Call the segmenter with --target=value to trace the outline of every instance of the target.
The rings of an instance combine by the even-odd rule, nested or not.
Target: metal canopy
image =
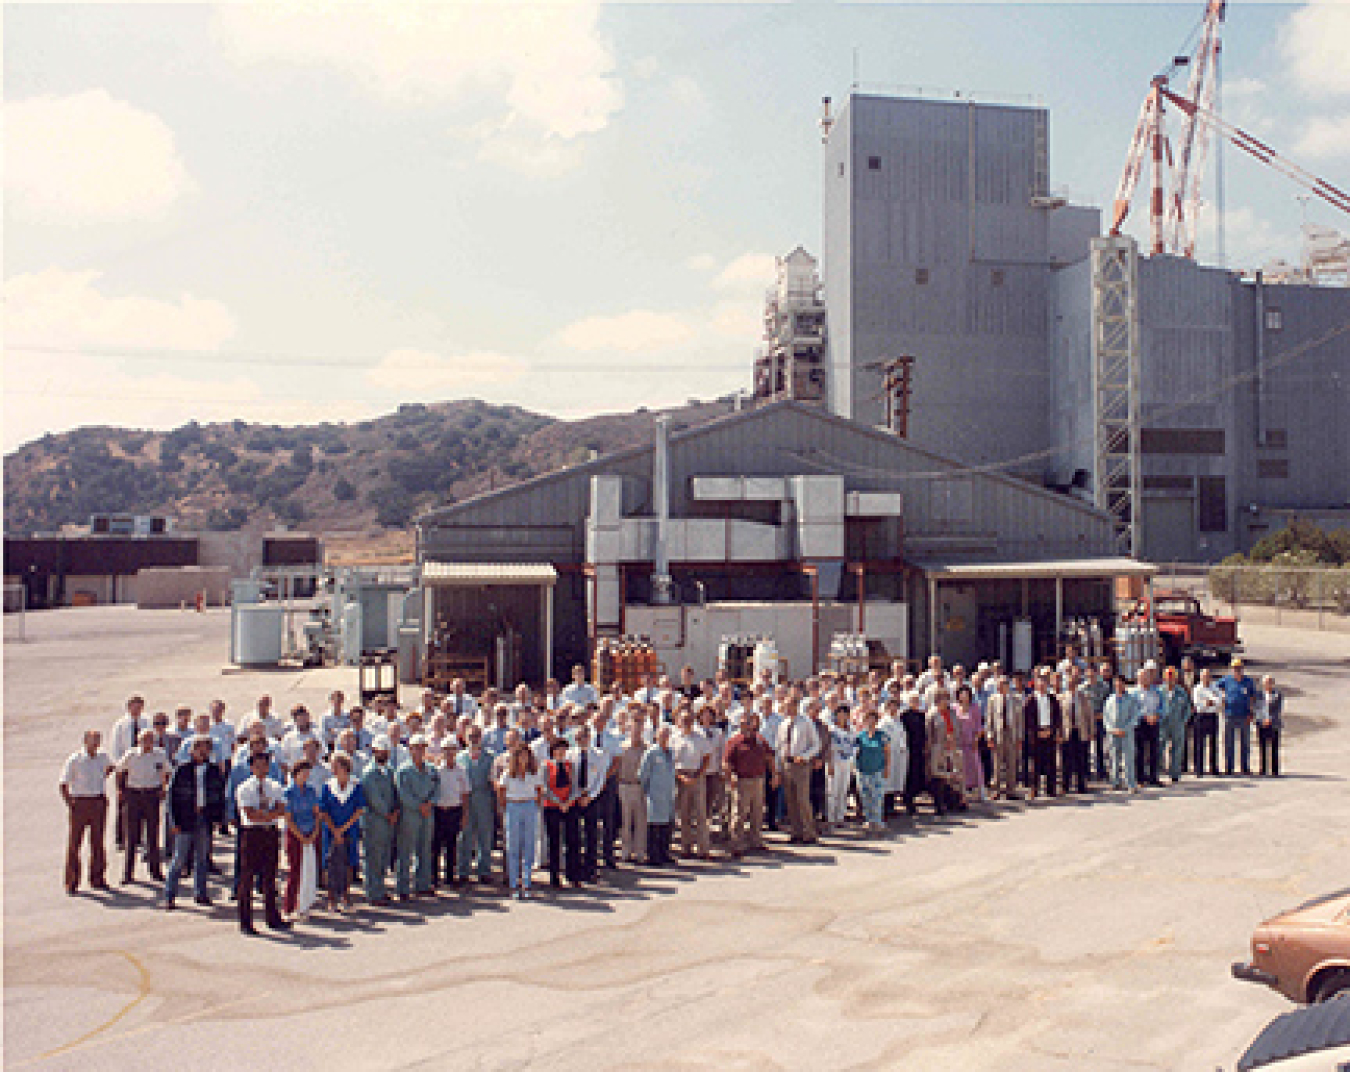
[[[1156,565],[1124,557],[1109,557],[1043,561],[970,563],[916,560],[910,563],[932,579],[940,581],[961,580],[1073,579],[1125,576],[1152,577],[1157,571]]]
[[[557,572],[552,564],[536,562],[512,563],[490,562],[445,562],[429,561],[422,564],[422,580],[425,585],[438,586],[534,585],[555,586],[557,579]]]

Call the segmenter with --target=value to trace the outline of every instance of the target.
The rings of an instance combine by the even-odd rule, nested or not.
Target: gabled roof
[[[1051,502],[1060,508],[1099,518],[1108,516],[1090,504],[1066,495],[1045,489],[999,471],[975,466],[925,450],[884,430],[833,414],[820,407],[791,400],[778,400],[750,409],[731,413],[670,434],[671,447],[705,438],[723,435],[734,427],[789,418],[808,426],[812,424],[825,425],[877,442],[899,455],[906,455],[955,476],[969,475],[1014,489],[1019,493]],[[432,509],[414,519],[417,526],[431,524],[487,502],[517,496],[554,483],[610,472],[617,463],[652,455],[654,447],[651,442],[608,454],[494,491],[484,492],[460,502]],[[825,472],[838,472],[826,462],[817,462],[816,467]],[[808,458],[802,460],[804,470],[808,468]]]

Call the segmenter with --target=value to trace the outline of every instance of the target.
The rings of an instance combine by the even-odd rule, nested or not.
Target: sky
[[[400,4],[7,4],[4,9],[4,451],[46,433],[94,423],[166,429],[191,419],[301,423],[358,420],[406,403],[476,397],[567,417],[709,398],[747,387],[774,258],[799,245],[821,252],[819,99],[845,100],[854,81],[870,92],[971,94],[978,100],[1044,104],[1051,112],[1051,185],[1080,204],[1110,202],[1148,81],[1188,39],[1204,8],[1189,4]],[[1224,49],[1224,114],[1314,172],[1344,186],[1350,175],[1350,0],[1255,5],[1230,3]],[[1345,226],[1286,179],[1231,150],[1225,155],[1228,263],[1239,268],[1297,256],[1303,220]],[[1213,260],[1212,209],[1199,257]]]

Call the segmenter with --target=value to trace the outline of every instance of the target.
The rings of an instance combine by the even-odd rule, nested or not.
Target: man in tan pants
[[[647,749],[644,739],[645,717],[639,713],[634,713],[630,734],[623,750],[616,759],[619,798],[621,813],[620,831],[622,859],[630,862],[646,857],[647,825],[646,801],[639,774],[641,763]]]
[[[989,698],[985,724],[994,766],[993,788],[998,797],[1010,800],[1021,799],[1017,789],[1018,764],[1022,752],[1024,733],[1023,710],[1023,697],[1020,676],[1013,677],[1014,687],[1006,676],[999,679],[996,692]]]
[[[814,725],[814,718],[820,711],[819,700],[812,699],[799,707],[795,692],[787,701],[792,706],[785,712],[780,726],[777,752],[791,834],[790,840],[795,843],[814,843],[818,838],[810,796],[811,774],[814,758],[821,753],[822,745]]]
[[[709,757],[706,745],[707,739],[696,727],[693,713],[687,707],[678,714],[677,723],[679,730],[671,744],[675,759],[677,786],[676,806],[680,832],[682,855],[686,858],[697,857],[706,859],[710,856],[705,777],[709,764]]]
[[[776,782],[773,751],[759,732],[760,719],[757,713],[751,712],[744,716],[740,731],[728,741],[724,755],[724,772],[729,779],[733,795],[733,815],[730,834],[732,855],[738,857],[749,851],[758,851],[766,848],[762,835],[766,782],[772,776]]]

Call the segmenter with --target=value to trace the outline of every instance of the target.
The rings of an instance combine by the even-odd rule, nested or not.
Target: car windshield
[[[1189,600],[1179,599],[1164,599],[1157,602],[1156,612],[1162,614],[1190,614],[1193,608]]]

